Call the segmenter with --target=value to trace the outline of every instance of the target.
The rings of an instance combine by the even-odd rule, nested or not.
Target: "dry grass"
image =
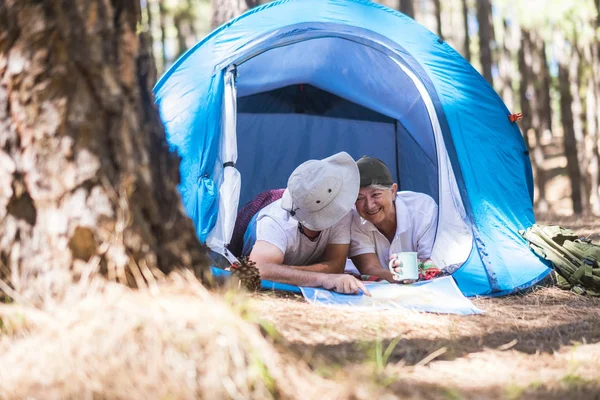
[[[352,382],[357,391],[392,398],[493,398],[593,398],[600,389],[600,300],[579,296],[554,288],[542,288],[524,295],[496,299],[484,298],[474,299],[475,304],[487,312],[482,315],[464,317],[407,312],[379,312],[349,311],[309,305],[299,297],[259,294],[252,299],[251,306],[259,316],[269,320],[290,343],[290,347],[319,373],[330,378]],[[394,341],[393,350],[384,366],[376,360],[377,351],[381,352]]]
[[[312,374],[306,366],[280,354],[261,333],[257,325],[242,319],[243,307],[227,305],[223,300],[211,295],[195,280],[180,279],[154,291],[132,291],[116,284],[99,283],[96,288],[83,291],[73,288],[59,303],[45,303],[41,309],[16,304],[0,306],[0,315],[3,333],[0,342],[3,366],[0,370],[0,392],[2,398],[72,399],[164,399],[227,398],[236,399],[259,398],[298,398],[301,393],[307,398],[317,398],[325,393],[336,394],[340,388]]]

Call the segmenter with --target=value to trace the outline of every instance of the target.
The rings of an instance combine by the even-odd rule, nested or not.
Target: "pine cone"
[[[249,291],[253,292],[259,290],[261,286],[261,280],[259,271],[254,262],[250,260],[246,257],[242,257],[239,261],[231,265],[229,269],[233,276],[237,277],[239,280],[241,285]]]

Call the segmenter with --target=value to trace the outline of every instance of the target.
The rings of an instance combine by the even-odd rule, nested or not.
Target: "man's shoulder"
[[[262,220],[269,220],[274,222],[278,225],[285,231],[296,228],[297,222],[290,216],[288,211],[284,210],[281,206],[281,200],[277,200],[260,210],[257,217],[257,222],[260,222]]]

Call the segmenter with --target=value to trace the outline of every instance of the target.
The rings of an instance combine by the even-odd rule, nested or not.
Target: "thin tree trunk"
[[[442,12],[441,1],[439,0],[433,0],[435,11],[436,24],[437,30],[437,34],[440,39],[444,40],[444,38],[442,26]]]
[[[575,135],[572,105],[573,101],[571,90],[571,82],[572,78],[570,75],[569,55],[563,55],[559,65],[559,78],[560,106],[561,118],[563,127],[564,145],[565,154],[567,159],[567,170],[571,185],[571,195],[574,213],[580,215],[583,211],[581,189],[581,170],[580,172],[577,150],[577,143]]]
[[[153,17],[152,0],[146,0],[145,3],[146,20],[147,28],[147,37],[149,40],[149,44],[148,50],[152,58],[153,64],[154,69],[156,65],[153,45],[154,41],[154,24]]]
[[[468,0],[462,0],[463,27],[464,29],[464,55],[467,61],[471,62],[470,40],[469,29],[469,22],[468,24],[469,17],[469,13]]]
[[[192,43],[192,45],[196,43],[198,39],[197,34],[196,27],[195,23],[197,18],[196,9],[194,5],[194,1],[192,0],[187,0],[187,4],[189,20],[189,26]]]
[[[520,92],[520,101],[523,115],[523,119],[521,125],[530,154],[535,180],[535,184],[537,193],[536,204],[536,209],[541,212],[548,212],[548,204],[546,198],[546,193],[547,173],[545,169],[545,157],[541,141],[540,128],[539,99],[535,84],[537,78],[535,70],[537,62],[532,34],[527,30],[521,30],[521,46],[518,57],[519,63],[519,69],[521,77]],[[539,64],[537,67],[539,71]]]
[[[579,170],[581,174],[580,178],[582,205],[582,210],[584,213],[589,211],[589,182],[587,178],[588,162],[585,150],[585,141],[583,125],[583,106],[580,93],[581,81],[581,55],[577,43],[577,38],[573,44],[573,49],[569,66],[570,66],[570,87],[572,99],[573,128],[577,151],[577,157],[579,165]]]
[[[537,144],[533,151],[533,156],[539,169],[538,174],[537,185],[539,193],[537,205],[538,211],[543,212],[548,211],[548,205],[546,197],[547,172],[545,167],[546,161],[543,145],[543,140],[544,134],[548,126],[547,103],[549,94],[546,90],[544,81],[547,68],[543,38],[536,33],[531,33],[529,44],[531,52],[531,79],[533,84],[531,88],[535,102],[531,104],[532,120],[532,127],[535,134]]]
[[[477,0],[477,18],[479,25],[479,43],[482,74],[492,87],[493,83],[492,69],[493,61],[491,49],[491,43],[494,35],[493,35],[492,12],[490,0]]]
[[[95,0],[48,1],[41,3],[35,0],[6,0],[0,11],[0,137],[0,266],[20,294],[34,300],[38,296],[56,292],[95,268],[118,281],[134,286],[144,285],[179,267],[192,267],[202,274],[207,265],[205,248],[198,242],[192,222],[184,214],[177,189],[178,177],[178,157],[170,153],[150,88],[155,78],[153,61],[147,49],[148,38],[140,45],[135,31],[141,15],[138,0],[126,0],[110,2]]]
[[[597,13],[595,29],[596,27],[596,32],[592,46],[592,78],[594,90],[595,106],[595,111],[591,112],[595,114],[595,137],[591,137],[592,149],[592,155],[590,160],[591,196],[591,209],[594,214],[600,215],[600,151],[599,147],[600,133],[600,78],[596,75],[600,69],[600,0],[596,0],[595,3]]]
[[[377,2],[388,7],[399,11],[400,9],[400,0],[378,0]]]
[[[260,4],[260,0],[212,0],[212,8],[211,27],[214,29],[223,24],[240,15],[246,11]]]
[[[176,32],[178,48],[177,53],[177,58],[187,50],[186,40],[185,27],[184,16],[180,13],[176,13],[173,17],[173,22]]]
[[[542,85],[540,93],[540,103],[541,109],[540,113],[543,117],[541,126],[540,127],[545,135],[547,131],[552,131],[552,107],[551,86],[552,88],[551,77],[548,62],[546,48],[546,44],[542,37],[537,38],[540,42],[539,46],[541,49],[541,67]]]
[[[151,1],[153,0],[146,0],[145,4],[146,6],[147,27],[151,36],[153,33],[153,19]]]
[[[194,25],[195,19],[194,6],[192,0],[186,0],[185,5],[181,5],[172,13],[173,23],[175,28],[177,40],[177,54],[175,58],[177,58],[185,52],[185,51],[196,43],[196,33]]]
[[[512,51],[513,47],[513,40],[512,29],[509,23],[504,19],[502,24],[503,28],[502,33],[502,49],[498,63],[500,79],[500,86],[499,91],[504,102],[509,110],[514,110],[514,95],[512,85],[515,74],[513,70],[513,55]]]
[[[415,17],[415,11],[413,5],[413,1],[411,0],[400,0],[400,11],[410,17],[413,18]]]
[[[599,176],[599,168],[600,166],[598,150],[599,127],[596,113],[598,109],[597,86],[599,84],[598,79],[594,74],[590,74],[588,80],[586,98],[586,120],[588,133],[587,138],[589,157],[589,173],[590,195],[590,211],[596,215],[600,215]],[[595,59],[594,50],[590,49],[591,60],[590,61],[592,66],[597,65]]]
[[[161,68],[161,72],[163,72],[167,69],[168,61],[166,46],[166,10],[164,4],[165,0],[158,0],[159,8],[159,23],[160,27],[161,47],[161,59],[162,63]]]

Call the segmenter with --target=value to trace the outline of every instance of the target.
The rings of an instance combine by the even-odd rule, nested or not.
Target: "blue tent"
[[[169,142],[182,158],[180,189],[185,209],[195,223],[199,238],[214,250],[226,255],[238,207],[263,190],[285,187],[289,174],[303,161],[346,151],[357,159],[365,154],[385,160],[402,189],[429,193],[439,205],[439,221],[432,259],[451,271],[460,289],[467,295],[503,295],[527,287],[543,278],[550,270],[532,254],[518,232],[534,223],[532,173],[528,153],[517,125],[508,120],[509,111],[490,85],[455,51],[434,34],[401,13],[372,2],[360,0],[282,0],[257,7],[217,29],[181,57],[160,80],[154,91]]]

